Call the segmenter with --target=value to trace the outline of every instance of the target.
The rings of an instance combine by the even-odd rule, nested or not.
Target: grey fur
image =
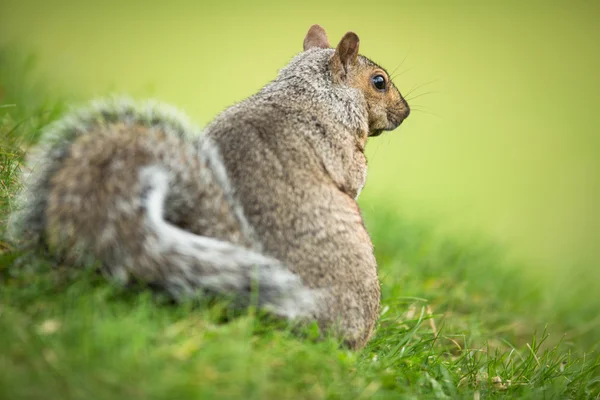
[[[371,333],[378,314],[379,286],[372,246],[355,199],[365,183],[367,169],[364,149],[368,136],[396,128],[408,114],[408,106],[391,82],[384,94],[370,86],[370,75],[384,70],[358,53],[358,36],[348,33],[336,50],[323,48],[327,42],[323,29],[312,29],[311,40],[305,40],[306,49],[281,70],[277,78],[253,96],[225,110],[201,133],[178,110],[153,102],[138,105],[129,100],[117,99],[94,103],[92,107],[73,113],[47,129],[43,142],[28,163],[34,169],[20,198],[22,207],[14,213],[16,235],[47,244],[54,254],[73,264],[81,264],[89,258],[100,261],[102,271],[120,281],[141,280],[161,286],[177,299],[202,291],[236,294],[242,302],[247,302],[254,280],[258,286],[258,304],[280,316],[318,321],[321,327],[336,331],[354,348],[364,345]]]

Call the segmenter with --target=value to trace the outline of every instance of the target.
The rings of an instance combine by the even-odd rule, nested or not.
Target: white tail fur
[[[164,270],[171,272],[165,275],[163,285],[174,297],[179,298],[191,295],[197,288],[220,293],[229,293],[249,297],[252,289],[257,286],[259,305],[279,315],[289,318],[294,318],[311,315],[314,310],[314,300],[310,289],[304,287],[299,277],[289,271],[277,260],[228,242],[193,234],[176,227],[164,219],[163,209],[168,190],[169,177],[167,171],[158,166],[149,166],[140,170],[140,179],[145,193],[146,227],[153,239],[144,246],[148,251],[150,257],[167,263]]]

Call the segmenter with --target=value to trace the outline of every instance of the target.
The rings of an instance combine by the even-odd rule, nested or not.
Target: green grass
[[[174,306],[144,290],[126,290],[112,285],[92,271],[79,271],[57,266],[41,253],[20,250],[5,240],[0,241],[0,399],[46,398],[51,399],[130,399],[239,398],[248,399],[479,398],[600,398],[600,361],[598,353],[597,299],[552,296],[545,282],[521,273],[525,268],[503,257],[504,250],[479,239],[449,237],[436,232],[431,224],[403,219],[391,210],[371,205],[365,209],[365,219],[375,244],[382,285],[382,311],[376,334],[366,348],[356,353],[343,348],[334,338],[319,340],[313,326],[299,335],[250,309],[238,315],[229,315],[222,303]],[[37,139],[41,127],[57,117],[65,108],[58,96],[31,82],[26,62],[17,62],[0,52],[0,171],[1,175],[0,216],[4,224],[17,181],[24,150]]]

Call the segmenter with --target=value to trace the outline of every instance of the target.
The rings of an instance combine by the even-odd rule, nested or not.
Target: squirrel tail
[[[11,213],[8,226],[8,236],[15,241],[25,238],[32,241],[40,241],[46,228],[46,212],[53,178],[69,156],[71,145],[79,138],[93,132],[98,124],[124,123],[131,126],[137,123],[162,129],[171,135],[183,138],[190,135],[198,136],[198,130],[183,113],[171,106],[151,100],[141,104],[127,97],[114,96],[110,98],[94,100],[88,107],[79,108],[45,127],[39,142],[27,154],[27,159],[22,171],[21,179],[24,185],[11,203]]]
[[[257,305],[277,315],[292,319],[312,315],[314,307],[313,292],[303,284],[300,278],[288,270],[280,261],[233,243],[195,234],[170,223],[165,217],[165,203],[172,190],[173,171],[163,163],[150,163],[114,177],[114,173],[90,174],[89,162],[85,158],[77,167],[71,167],[68,182],[63,178],[57,179],[66,161],[72,156],[72,145],[79,137],[97,132],[103,124],[120,123],[129,126],[140,124],[161,130],[174,137],[184,138],[197,131],[182,114],[168,106],[152,102],[140,105],[124,98],[94,103],[91,108],[80,111],[58,121],[46,131],[41,143],[31,156],[28,165],[36,169],[24,174],[25,185],[12,212],[9,233],[15,240],[45,244],[54,253],[69,263],[86,264],[88,260],[100,262],[103,273],[122,283],[137,280],[162,288],[177,300],[201,293],[233,295],[238,304],[244,305],[255,299]],[[52,193],[58,186],[63,196],[52,200]],[[115,157],[107,151],[105,162],[114,162]]]

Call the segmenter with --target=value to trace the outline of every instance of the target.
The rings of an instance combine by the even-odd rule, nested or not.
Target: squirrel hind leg
[[[311,316],[314,309],[314,297],[298,276],[289,271],[280,261],[232,243],[204,236],[196,235],[169,223],[164,217],[164,206],[169,190],[169,176],[166,170],[159,166],[149,166],[140,170],[140,176],[142,202],[146,215],[145,226],[150,231],[143,248],[148,249],[152,259],[157,260],[156,267],[163,270],[158,274],[163,281],[157,283],[163,287],[176,299],[180,299],[193,296],[197,290],[209,292],[234,295],[242,305],[248,305],[254,293],[259,306],[277,315],[290,319]]]

